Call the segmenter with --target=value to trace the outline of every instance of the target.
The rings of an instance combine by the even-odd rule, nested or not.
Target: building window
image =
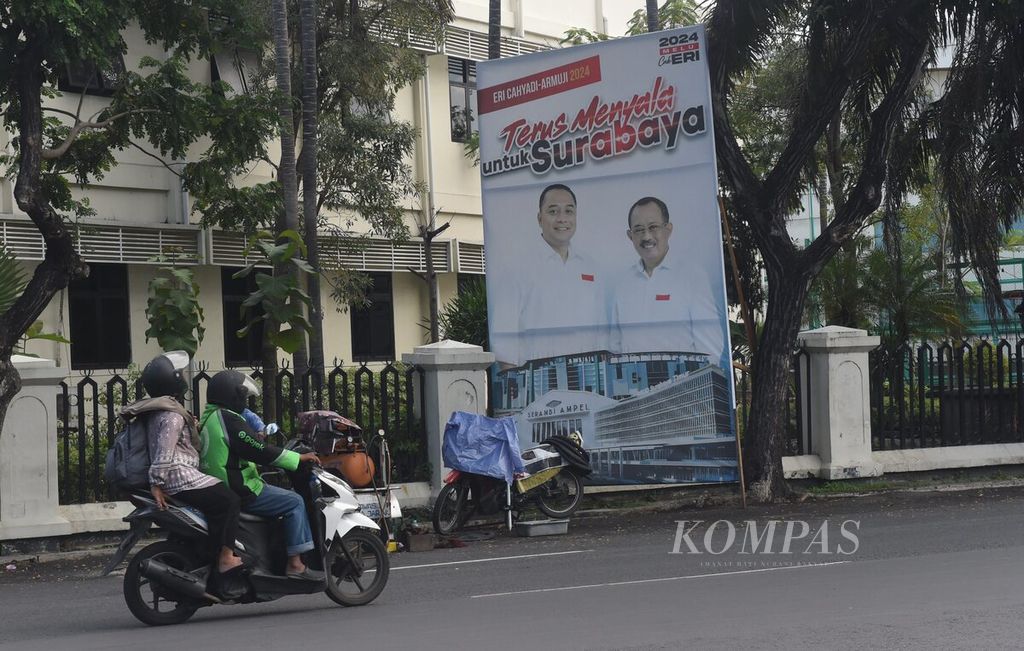
[[[394,359],[394,316],[392,290],[392,277],[390,273],[370,273],[371,286],[366,295],[370,305],[351,309],[352,351],[354,361],[389,361]]]
[[[477,101],[476,94],[476,76],[475,63],[467,60],[449,57],[448,62],[450,97],[451,134],[453,142],[467,142],[472,134],[476,132]]]
[[[244,338],[238,337],[237,332],[247,324],[249,318],[241,312],[242,304],[256,289],[255,272],[238,279],[231,277],[241,269],[225,267],[221,269],[222,304],[223,308],[223,324],[225,365],[251,367],[258,364],[261,359],[261,348],[263,336],[263,322],[259,321],[250,329]],[[262,308],[256,305],[256,316],[262,316]]]
[[[90,264],[89,277],[73,280],[68,288],[71,344],[71,363],[73,369],[115,369],[126,368],[131,361],[128,274],[126,265],[100,264]]]
[[[60,70],[58,81],[58,90],[67,93],[84,93],[89,95],[112,96],[121,82],[125,72],[125,65],[122,57],[118,55],[111,60],[109,69],[98,69],[94,63],[81,61],[69,62]]]

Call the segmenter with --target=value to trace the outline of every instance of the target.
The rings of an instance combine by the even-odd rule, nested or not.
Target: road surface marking
[[[815,563],[799,565],[741,570],[730,572],[718,572],[693,575],[626,581],[558,587],[477,595],[473,595],[469,598],[484,598],[574,590],[590,588],[619,586],[704,578],[766,572],[780,570],[788,570],[806,567],[821,567],[848,563],[852,561],[838,561],[823,563]]]
[[[410,569],[415,569],[465,564],[497,561],[514,560],[543,557],[586,553],[595,551],[592,549],[569,551],[512,556],[468,560],[444,562],[416,565],[392,567],[391,571]]]

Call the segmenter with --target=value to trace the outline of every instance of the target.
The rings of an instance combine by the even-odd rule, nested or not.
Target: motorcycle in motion
[[[487,516],[506,510],[509,528],[522,510],[534,504],[546,515],[552,518],[568,518],[577,510],[583,495],[581,478],[589,475],[591,471],[587,454],[580,444],[581,437],[574,432],[569,435],[556,435],[545,440],[538,446],[522,452],[521,457],[529,475],[515,480],[510,486],[504,479],[456,470],[450,472],[435,502],[432,515],[434,530],[439,534],[446,535],[458,530],[474,515]]]
[[[294,487],[305,498],[315,549],[307,554],[306,565],[324,572],[326,578],[307,580],[286,576],[286,552],[282,528],[277,520],[241,513],[235,550],[246,566],[244,595],[233,601],[222,601],[207,590],[211,558],[205,557],[207,525],[202,513],[169,500],[166,509],[161,511],[148,491],[132,491],[129,499],[137,508],[125,518],[131,527],[104,571],[109,574],[128,554],[138,540],[154,523],[167,532],[167,539],[145,546],[127,564],[122,587],[128,608],[136,618],[148,625],[166,625],[186,622],[199,608],[221,603],[248,603],[269,601],[290,595],[323,592],[339,605],[358,606],[370,603],[383,591],[389,576],[389,557],[376,523],[362,513],[354,491],[344,480],[316,466],[306,464],[290,476]],[[287,447],[301,453],[311,450],[304,442],[292,441]]]

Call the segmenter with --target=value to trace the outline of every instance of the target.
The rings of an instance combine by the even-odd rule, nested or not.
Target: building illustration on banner
[[[736,447],[732,428],[730,380],[719,366],[710,363],[707,355],[698,353],[652,353],[618,354],[603,352],[531,361],[527,366],[495,374],[492,384],[492,400],[496,416],[515,416],[523,445],[535,445],[550,436],[579,432],[591,457],[596,480],[631,482],[715,482],[736,480]]]
[[[736,431],[712,126],[703,27],[698,26],[484,63],[478,69],[480,142],[490,341],[496,360],[490,388],[495,415],[515,417],[522,446],[536,445],[551,436],[580,432],[598,483],[728,482],[737,480]]]

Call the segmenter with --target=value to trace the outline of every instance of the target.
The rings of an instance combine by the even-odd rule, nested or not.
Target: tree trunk
[[[46,246],[45,258],[35,269],[26,289],[6,312],[0,315],[0,432],[10,404],[21,387],[20,377],[11,360],[14,349],[26,330],[35,322],[57,292],[65,288],[73,278],[88,276],[88,267],[75,250],[73,239],[62,218],[50,205],[41,184],[43,138],[42,95],[43,78],[41,71],[42,60],[47,52],[47,43],[29,39],[15,67],[12,86],[20,112],[18,118],[18,171],[14,189],[15,202],[29,217],[42,236]]]
[[[657,0],[646,0],[647,10],[647,14],[648,32],[660,31],[659,9]]]
[[[747,486],[756,500],[765,501],[787,496],[790,490],[784,481],[781,460],[786,432],[785,408],[794,341],[800,325],[803,308],[811,281],[795,271],[786,272],[769,266],[767,270],[769,289],[764,329],[754,357],[752,397],[746,429],[747,434],[744,449],[744,463]]]
[[[295,150],[294,117],[292,107],[291,74],[289,49],[288,16],[286,0],[272,0],[276,82],[281,99],[279,105],[281,153],[279,168],[279,180],[282,187],[283,211],[279,215],[278,232],[288,229],[300,233]],[[295,375],[304,375],[308,368],[308,359],[304,344],[293,356]],[[296,274],[292,265],[275,265],[274,276],[290,276],[296,279]],[[267,330],[273,334],[281,325],[268,322],[272,329]]]
[[[308,276],[308,287],[312,302],[312,313],[310,317],[312,329],[309,335],[309,367],[322,375],[324,366],[323,331],[323,319],[319,271],[317,189],[317,167],[318,161],[317,140],[318,122],[317,109],[318,97],[316,25],[317,0],[302,0],[300,17],[302,62],[302,108],[303,142],[301,158],[302,175],[304,238],[307,248],[307,260],[316,272]]]
[[[495,59],[500,58],[501,28],[502,13],[501,8],[501,0],[489,0],[488,40],[488,59]]]

